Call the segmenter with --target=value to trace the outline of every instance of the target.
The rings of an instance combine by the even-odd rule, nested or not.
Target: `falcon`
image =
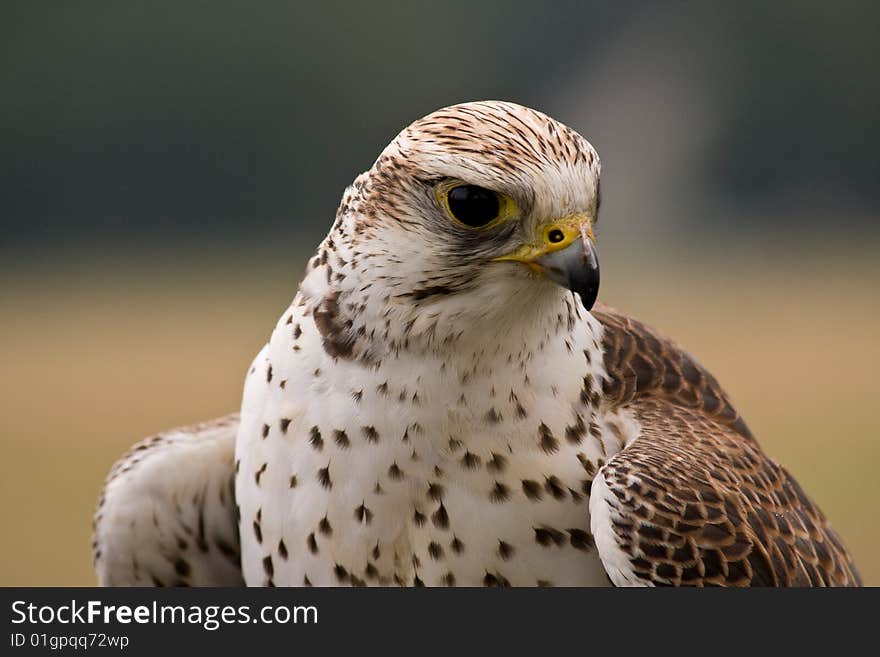
[[[298,290],[246,375],[240,414],[155,436],[135,446],[110,472],[95,516],[94,555],[99,581],[103,585],[456,586],[847,586],[861,583],[851,557],[825,517],[786,470],[767,456],[715,378],[677,344],[632,317],[596,302],[600,276],[595,238],[600,202],[600,162],[595,150],[581,135],[540,112],[507,102],[474,102],[441,109],[407,126],[345,192],[329,233],[310,260]]]

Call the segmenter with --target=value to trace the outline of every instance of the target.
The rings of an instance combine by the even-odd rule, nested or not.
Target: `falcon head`
[[[348,189],[324,247],[342,256],[327,280],[341,291],[357,291],[365,310],[371,295],[382,293],[380,314],[404,322],[434,317],[470,325],[484,318],[497,322],[504,315],[512,324],[528,307],[546,309],[546,302],[557,303],[575,291],[588,311],[596,300],[600,272],[594,244],[594,229],[598,213],[600,163],[594,148],[574,130],[537,111],[508,102],[470,102],[441,109],[409,125],[387,146],[369,170]]]

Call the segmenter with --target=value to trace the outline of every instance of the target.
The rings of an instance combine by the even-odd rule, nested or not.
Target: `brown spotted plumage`
[[[604,327],[605,362],[610,376],[604,389],[609,405],[628,408],[640,426],[638,437],[600,469],[601,481],[591,503],[594,534],[601,537],[615,584],[716,586],[858,586],[860,577],[845,547],[817,506],[807,496],[788,471],[765,455],[715,379],[687,353],[643,324],[607,307],[593,311]],[[607,521],[601,530],[596,524]]]
[[[177,429],[147,439],[137,444],[114,465],[107,478],[94,519],[93,555],[99,583],[106,586],[201,586],[216,585],[237,586],[243,584],[235,501],[233,451],[239,416],[231,415],[214,421]]]
[[[594,499],[590,506],[604,504],[611,524],[605,530],[614,544],[607,549],[624,554],[628,564],[614,567],[620,575],[616,583],[647,583],[658,585],[721,586],[853,586],[861,582],[850,556],[824,516],[785,469],[764,455],[756,443],[704,414],[657,399],[644,399],[633,403],[633,410],[642,427],[640,437],[603,467],[601,476],[608,493]]]
[[[641,397],[653,397],[667,401],[675,405],[693,409],[712,418],[746,437],[751,437],[750,431],[714,377],[698,363],[688,353],[641,322],[604,305],[598,303],[591,313],[603,324],[603,342],[604,362],[608,377],[602,390],[607,404],[616,407],[623,406]]]

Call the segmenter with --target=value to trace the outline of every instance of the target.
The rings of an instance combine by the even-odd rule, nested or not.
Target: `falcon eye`
[[[475,185],[460,185],[449,190],[447,194],[448,209],[455,219],[468,226],[475,228],[483,227],[498,218],[501,208],[501,203],[497,193]]]

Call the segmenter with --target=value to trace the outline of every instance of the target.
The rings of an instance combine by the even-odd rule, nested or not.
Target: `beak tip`
[[[589,312],[594,306],[598,296],[598,278],[597,276],[595,285],[587,289],[574,290],[580,296],[582,304]]]
[[[564,249],[544,256],[539,261],[545,268],[548,277],[555,282],[578,294],[584,307],[589,311],[595,304],[598,294],[600,279],[600,272],[597,254],[591,240],[578,240]]]

